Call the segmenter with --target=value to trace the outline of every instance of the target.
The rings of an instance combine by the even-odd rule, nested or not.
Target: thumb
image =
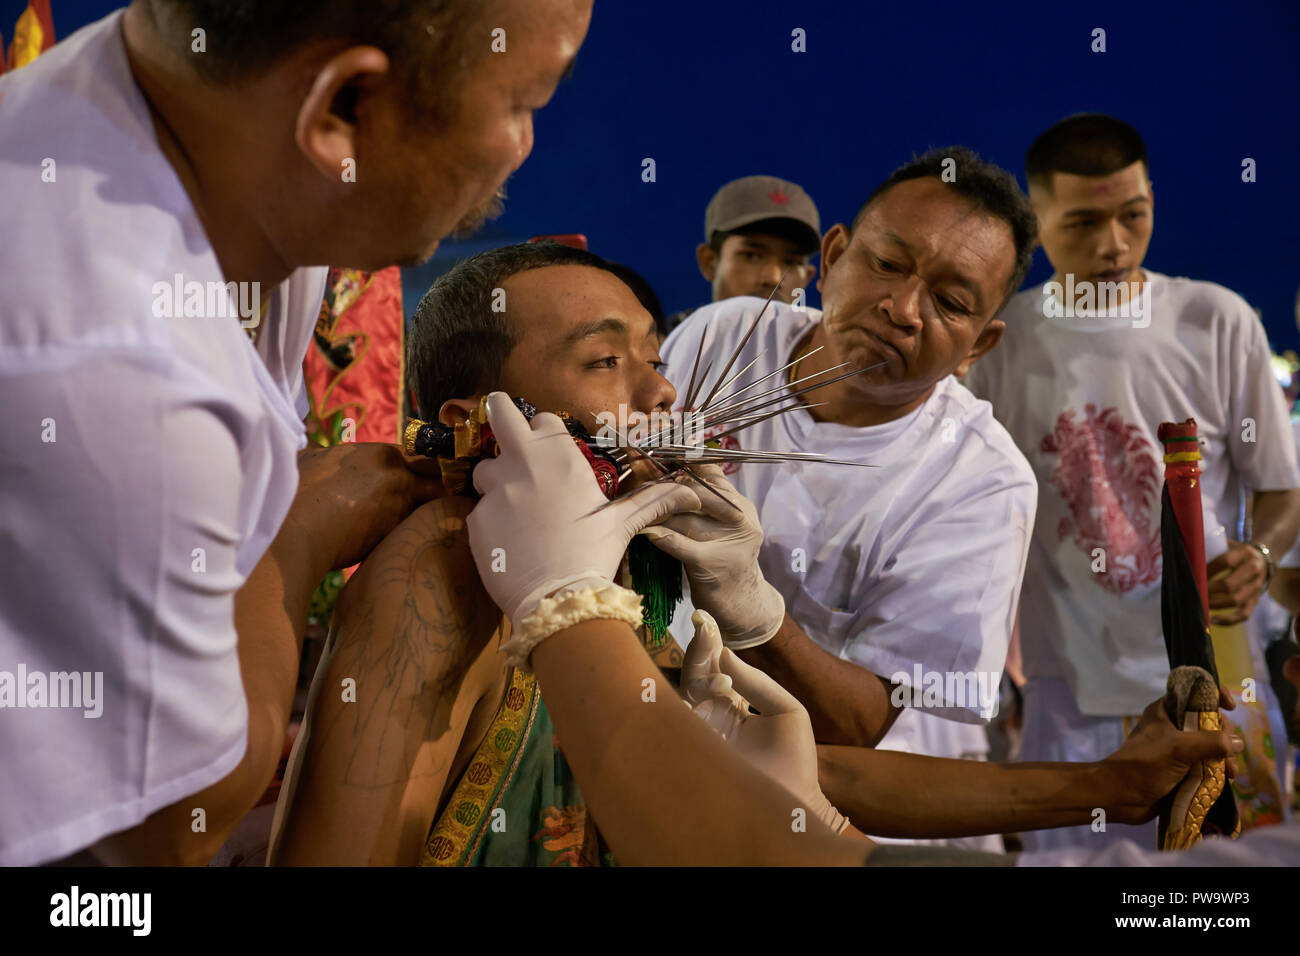
[[[486,401],[487,417],[498,445],[503,452],[515,452],[524,446],[533,431],[529,422],[505,392],[496,391],[489,394]]]
[[[692,616],[696,633],[685,651],[681,673],[681,686],[693,704],[706,695],[702,692],[697,693],[696,682],[706,681],[711,675],[719,672],[719,660],[723,645],[719,628],[713,618],[706,612],[696,610]]]
[[[806,715],[806,711],[798,700],[769,675],[743,661],[731,649],[723,647],[719,662],[721,672],[731,677],[734,690],[763,715],[768,716],[786,713],[802,712]]]

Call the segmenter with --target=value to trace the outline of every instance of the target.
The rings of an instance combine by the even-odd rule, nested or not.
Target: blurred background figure
[[[804,305],[800,295],[817,273],[811,260],[819,251],[821,238],[819,213],[811,198],[799,185],[772,176],[754,175],[731,181],[716,192],[705,209],[705,241],[695,249],[700,273],[712,285],[712,302],[736,296],[767,297],[779,282],[776,300],[789,304]],[[668,319],[669,332],[694,310],[686,308]]]
[[[1154,431],[1160,422],[1196,418],[1200,431],[1212,635],[1222,683],[1234,693],[1239,709],[1228,719],[1248,743],[1236,789],[1244,826],[1280,822],[1282,800],[1274,773],[1272,739],[1244,626],[1300,528],[1300,471],[1284,398],[1274,380],[1270,347],[1259,317],[1241,296],[1216,283],[1162,275],[1143,265],[1154,228],[1154,197],[1145,142],[1133,126],[1104,114],[1080,114],[1058,121],[1035,139],[1026,154],[1026,176],[1044,250],[1055,271],[1052,281],[1017,294],[1002,312],[1007,334],[966,376],[965,385],[992,408],[1033,467],[1039,486],[1038,514],[1021,604],[1019,633],[1025,680],[1022,761],[1091,761],[1120,745],[1149,699],[1161,695],[1169,667],[1161,632],[1160,447]],[[1152,846],[1155,835],[1113,825],[1106,830],[1079,827],[1026,834],[1026,850],[1075,845],[1093,847],[1124,837]]]

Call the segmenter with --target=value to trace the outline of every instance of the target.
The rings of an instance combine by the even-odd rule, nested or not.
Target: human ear
[[[465,399],[451,399],[443,403],[438,414],[438,419],[442,424],[451,427],[468,420],[480,403],[479,398],[469,398]]]
[[[355,165],[358,149],[357,105],[361,97],[371,95],[389,71],[389,59],[378,47],[356,46],[342,51],[326,62],[318,71],[310,89],[299,108],[295,131],[295,142],[311,164],[329,179],[341,182],[355,181]],[[345,178],[350,160],[353,176]]]
[[[841,223],[837,223],[822,237],[821,251],[822,273],[821,277],[817,279],[816,286],[819,292],[823,291],[824,281],[829,274],[835,261],[841,256],[851,241],[851,232]]]
[[[696,253],[698,266],[703,277],[711,283],[715,277],[718,258],[718,254],[708,243],[702,243],[697,248]]]
[[[995,318],[988,323],[972,345],[968,354],[956,367],[952,373],[959,378],[963,377],[979,358],[993,349],[1000,341],[1005,330],[1005,321]]]

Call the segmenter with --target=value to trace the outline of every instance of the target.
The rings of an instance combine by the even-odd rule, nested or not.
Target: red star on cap
[[[775,203],[782,205],[784,205],[788,202],[788,198],[779,188],[774,192],[769,194],[769,198]]]

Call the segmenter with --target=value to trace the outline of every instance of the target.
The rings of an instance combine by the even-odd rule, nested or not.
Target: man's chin
[[[504,212],[505,193],[503,188],[496,192],[490,200],[471,210],[456,224],[451,233],[451,237],[455,239],[465,239],[470,237],[480,229],[488,222],[499,218]]]
[[[435,240],[432,245],[421,252],[408,255],[399,259],[395,264],[402,268],[415,268],[423,265],[432,259],[440,246],[440,240]]]

